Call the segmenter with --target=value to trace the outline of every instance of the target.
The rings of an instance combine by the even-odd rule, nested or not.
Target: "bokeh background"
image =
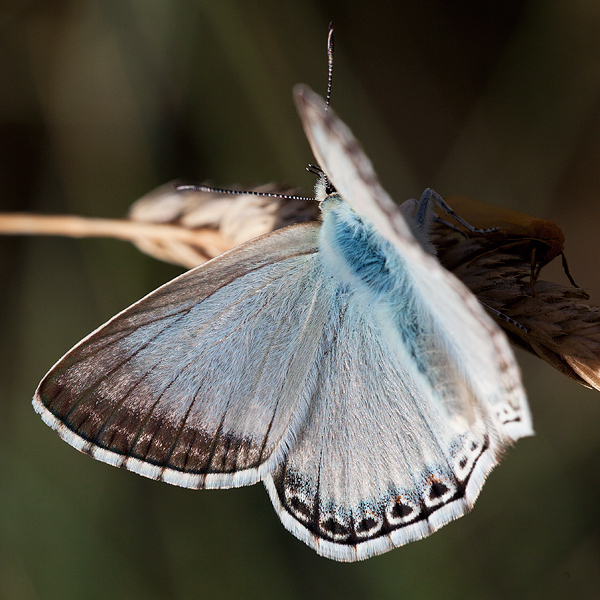
[[[121,217],[136,198],[174,177],[250,186],[273,181],[303,186],[308,194],[315,180],[303,169],[312,159],[291,99],[292,84],[303,81],[322,93],[326,89],[326,24],[336,21],[336,49],[333,106],[362,141],[388,191],[398,200],[415,197],[428,185],[444,195],[465,194],[557,221],[567,235],[567,254],[574,277],[600,303],[600,3],[590,0],[390,1],[244,0],[3,0],[0,9],[0,210]],[[181,271],[142,255],[127,243],[105,240],[2,238],[0,250],[0,597],[9,599],[352,598],[479,598],[600,598],[600,394],[573,383],[540,361],[518,352],[538,435],[520,442],[488,480],[473,512],[427,539],[358,564],[338,564],[319,557],[281,527],[262,486],[227,491],[190,491],[155,482],[92,460],[63,443],[31,410],[30,399],[40,378],[67,349],[109,317]],[[550,272],[562,282],[561,269]]]

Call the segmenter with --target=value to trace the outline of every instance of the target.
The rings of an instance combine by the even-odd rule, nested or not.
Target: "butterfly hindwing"
[[[284,462],[266,477],[265,484],[285,526],[324,556],[341,560],[360,560],[425,536],[470,509],[479,491],[482,480],[497,459],[498,443],[493,423],[475,403],[449,357],[438,358],[439,348],[423,349],[423,359],[431,367],[435,360],[446,372],[445,390],[436,390],[420,385],[416,368],[386,321],[377,316],[377,307],[364,305],[356,295],[339,290],[324,332],[318,367],[318,383],[306,421]],[[461,394],[465,402],[459,409],[447,403],[443,395],[449,389]]]

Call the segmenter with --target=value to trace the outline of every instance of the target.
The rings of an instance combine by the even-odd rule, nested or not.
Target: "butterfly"
[[[371,163],[349,129],[315,92],[299,85],[294,92],[299,115],[322,174],[316,187],[322,221],[293,225],[251,240],[176,278],[129,307],[84,339],[55,364],[39,385],[32,404],[43,420],[71,445],[97,459],[151,478],[189,488],[228,488],[263,482],[284,527],[323,556],[340,561],[362,560],[426,536],[471,509],[490,470],[517,439],[532,434],[531,418],[516,362],[505,337],[465,285],[441,266],[427,237],[435,194],[426,191],[420,202],[398,208],[379,183]]]

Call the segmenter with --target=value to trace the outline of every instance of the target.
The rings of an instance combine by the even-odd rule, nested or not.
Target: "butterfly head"
[[[318,166],[310,164],[306,169],[317,176],[317,181],[315,185],[315,198],[320,204],[330,197],[339,195],[334,185],[330,181],[324,171]]]

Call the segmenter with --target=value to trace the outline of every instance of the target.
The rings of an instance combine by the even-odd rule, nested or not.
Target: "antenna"
[[[330,104],[332,85],[333,63],[334,41],[334,27],[333,22],[330,22],[329,25],[327,43],[328,72],[328,80],[326,98],[326,105],[325,110],[327,110]]]
[[[189,191],[194,192],[202,192],[235,195],[247,195],[278,198],[296,200],[302,200],[315,201],[314,197],[308,197],[283,194],[284,193],[264,192],[249,190],[235,190],[219,188],[203,185],[176,185],[175,187],[176,191],[181,192]]]
[[[176,185],[175,188],[177,192],[198,192],[215,193],[233,195],[248,195],[279,198],[285,199],[315,201],[314,197],[308,197],[266,192],[261,192],[250,190],[235,190],[219,188],[203,185]],[[332,85],[334,41],[334,24],[330,21],[328,31],[327,44],[328,78],[325,110],[327,110],[330,104]],[[321,168],[309,164],[308,171],[320,177],[326,178]],[[327,189],[333,191],[333,189],[329,181]]]

